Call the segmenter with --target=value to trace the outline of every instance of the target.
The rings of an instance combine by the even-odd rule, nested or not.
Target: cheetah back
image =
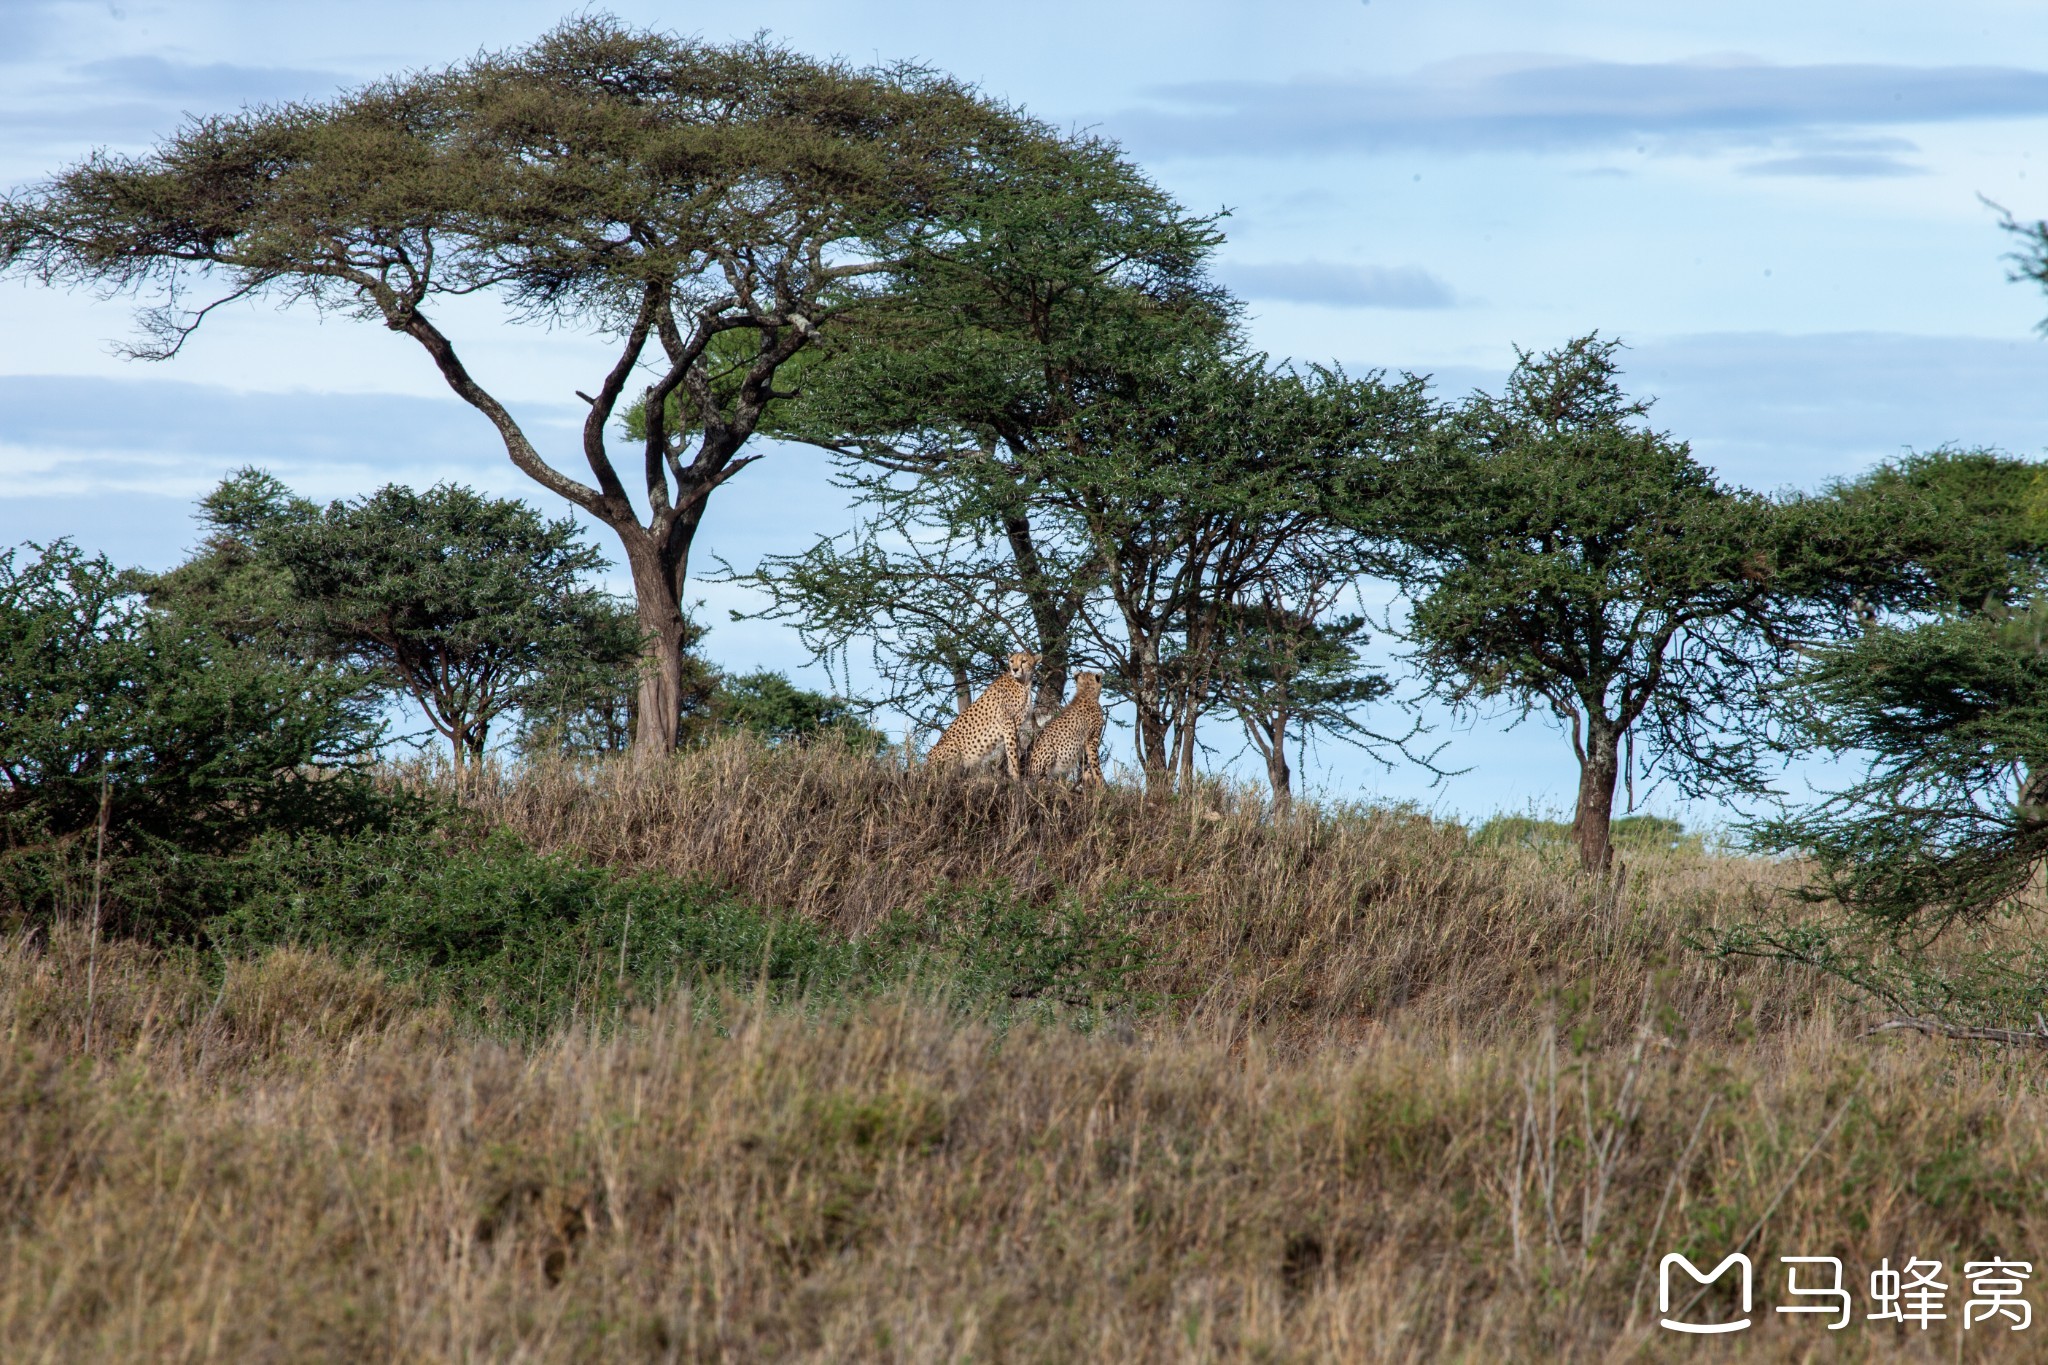
[[[1040,732],[1031,746],[1028,765],[1029,776],[1040,778],[1077,774],[1080,781],[1098,784],[1103,782],[1099,752],[1106,717],[1095,695],[1077,695]]]
[[[1017,770],[1017,731],[1028,703],[1028,689],[1014,678],[1004,674],[962,711],[927,755],[927,762],[950,760],[972,767],[998,748],[1004,749],[1013,775]]]

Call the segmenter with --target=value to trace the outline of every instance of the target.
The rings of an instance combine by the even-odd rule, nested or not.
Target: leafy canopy
[[[1930,934],[1955,921],[1980,919],[2026,892],[2048,849],[2048,535],[2048,483],[2041,465],[1992,451],[1946,448],[1907,456],[1828,491],[1844,526],[1863,535],[1860,559],[1844,577],[1858,590],[1864,630],[1852,638],[1813,652],[1785,691],[1793,744],[1802,749],[1861,756],[1869,766],[1861,779],[1814,806],[1757,824],[1751,835],[1765,851],[1797,851],[1813,858],[1818,875],[1805,894],[1841,905],[1885,933]]]
[[[495,718],[527,702],[543,702],[543,682],[558,691],[562,673],[625,669],[639,657],[639,631],[633,615],[585,580],[605,563],[570,519],[548,520],[521,501],[443,483],[423,493],[397,485],[317,509],[260,471],[243,471],[217,488],[202,508],[213,531],[207,554],[160,580],[160,592],[193,608],[287,636],[318,656],[362,671],[411,696],[451,745],[458,769],[482,754]]]
[[[1546,708],[1568,727],[1582,771],[1577,831],[1589,866],[1605,866],[1607,826],[1623,739],[1643,728],[1651,771],[1661,768],[1688,791],[1719,784],[1757,791],[1764,783],[1759,739],[1771,677],[1791,644],[1825,631],[1798,569],[1793,515],[1786,507],[1718,482],[1684,444],[1646,424],[1647,403],[1629,398],[1619,385],[1618,342],[1591,334],[1541,356],[1523,352],[1501,395],[1476,394],[1448,417],[1426,458],[1415,463],[1398,506],[1398,533],[1409,551],[1400,573],[1415,598],[1408,629],[1423,674],[1455,704],[1501,698],[1524,709]]]
[[[74,839],[96,828],[104,808],[111,851],[158,843],[201,853],[233,848],[268,829],[352,825],[367,808],[364,787],[347,778],[370,760],[381,733],[359,679],[324,665],[284,661],[235,643],[204,622],[148,607],[133,578],[65,541],[0,550],[0,843],[30,844],[47,837]]]
[[[691,545],[711,494],[755,457],[740,454],[772,406],[791,392],[793,357],[901,289],[905,264],[955,242],[962,199],[1002,180],[990,168],[1031,147],[1057,166],[1069,140],[941,74],[911,65],[864,68],[810,59],[763,40],[719,46],[584,14],[527,45],[438,70],[399,75],[327,101],[197,117],[143,157],[102,154],[0,200],[0,272],[143,298],[141,356],[168,357],[223,302],[260,295],[377,322],[421,345],[456,394],[490,420],[517,468],[615,530],[632,572],[648,662],[635,745],[652,754],[671,747],[681,697],[682,597]],[[588,478],[542,452],[505,402],[471,374],[441,317],[445,303],[478,294],[498,299],[517,321],[593,332],[612,344],[607,370],[590,382],[578,456]],[[607,444],[629,386],[640,384],[637,465],[622,474]]]

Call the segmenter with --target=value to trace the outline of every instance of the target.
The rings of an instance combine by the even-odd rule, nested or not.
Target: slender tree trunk
[[[1162,701],[1162,679],[1155,640],[1142,637],[1132,641],[1132,657],[1137,666],[1136,688],[1132,699],[1136,713],[1136,735],[1140,759],[1148,790],[1164,790],[1171,779],[1169,736]]]
[[[1596,712],[1588,718],[1576,811],[1570,834],[1579,851],[1583,870],[1604,873],[1612,867],[1611,827],[1612,809],[1619,770],[1619,754],[1622,728]]]
[[[1044,581],[1043,566],[1028,519],[1008,514],[1003,519],[1004,532],[1017,567],[1027,608],[1032,616],[1040,659],[1034,671],[1034,696],[1030,721],[1039,729],[1063,706],[1071,663],[1069,640],[1075,608],[1060,598]]]
[[[483,759],[487,746],[488,722],[458,722],[454,743],[457,756],[456,769],[459,778],[466,773],[472,785],[480,777]]]
[[[1180,790],[1186,792],[1193,790],[1195,780],[1196,720],[1191,698],[1183,697],[1180,718],[1176,727],[1176,755],[1177,783]]]
[[[1291,807],[1291,772],[1286,755],[1287,734],[1289,718],[1287,712],[1279,712],[1273,718],[1269,732],[1270,745],[1266,753],[1266,763],[1273,804],[1276,811],[1283,811]]]

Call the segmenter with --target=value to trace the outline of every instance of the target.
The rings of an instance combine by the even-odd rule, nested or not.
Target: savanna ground
[[[2048,1327],[1961,1326],[1963,1261],[2048,1251],[2048,1100],[2032,1055],[1916,1036],[1860,1037],[1868,1015],[1801,969],[1690,950],[1701,929],[1752,917],[1788,869],[1691,849],[1631,849],[1623,883],[1582,878],[1563,850],[1480,843],[1458,828],[1399,813],[1307,808],[1280,822],[1225,790],[1162,802],[1125,789],[1071,796],[728,742],[649,775],[621,767],[527,773],[467,798],[470,814],[370,851],[302,850],[250,871],[201,951],[90,933],[85,914],[16,930],[0,955],[0,1355],[9,1360],[1993,1360],[2038,1358]],[[1658,1258],[1676,1250],[1707,1266],[1740,1247],[1758,1264],[1756,1326],[1731,1338],[1684,1339],[1657,1327]],[[1862,1321],[1869,1270],[1918,1255],[1946,1263],[1949,1319],[1925,1331]],[[1841,1256],[1860,1305],[1848,1330],[1784,1314],[1782,1255]]]

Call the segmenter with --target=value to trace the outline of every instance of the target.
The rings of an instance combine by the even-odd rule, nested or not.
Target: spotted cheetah
[[[1018,728],[1029,705],[1031,675],[1040,656],[1019,652],[1008,657],[1006,672],[970,704],[965,707],[928,754],[927,762],[952,761],[973,768],[1001,747],[1010,777],[1020,777]]]
[[[1100,760],[1100,745],[1106,719],[1100,703],[1101,673],[1082,671],[1075,675],[1075,696],[1041,729],[1030,749],[1026,771],[1035,779],[1076,773],[1079,784],[1102,785],[1104,781]]]

